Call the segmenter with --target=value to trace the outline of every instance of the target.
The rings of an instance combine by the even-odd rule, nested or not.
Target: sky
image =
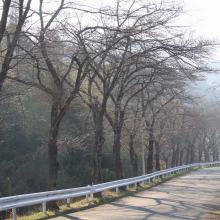
[[[220,15],[219,11],[220,5],[220,0],[185,0],[185,6],[192,21],[192,24],[194,21],[194,26],[198,34],[201,34],[207,37],[220,37],[220,28],[218,28],[220,19]]]
[[[220,41],[220,0],[184,0],[185,4],[185,8],[187,12],[187,16],[192,24],[195,31],[196,36],[202,36],[206,38],[217,39]],[[220,74],[216,75],[217,74],[210,74],[208,75],[207,76],[207,81],[210,86],[218,84],[220,84]],[[220,67],[220,46],[216,53],[214,58],[215,58],[213,66],[216,67],[216,66]]]

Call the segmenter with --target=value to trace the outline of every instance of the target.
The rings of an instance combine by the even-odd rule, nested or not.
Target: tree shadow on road
[[[62,218],[74,220],[82,220],[84,219],[80,218],[72,216],[70,216],[74,214],[68,215],[70,214],[64,214],[63,213]],[[53,216],[53,218],[54,218],[54,217]]]

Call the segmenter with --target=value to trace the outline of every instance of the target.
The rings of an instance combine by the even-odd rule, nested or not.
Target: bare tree
[[[76,97],[80,87],[88,71],[88,57],[83,55],[80,51],[79,40],[80,42],[80,33],[78,29],[73,33],[66,32],[66,39],[62,37],[68,27],[60,24],[60,20],[58,18],[61,13],[68,5],[64,5],[64,0],[60,0],[60,5],[51,13],[43,12],[43,0],[41,0],[40,3],[38,15],[39,15],[40,26],[39,30],[34,30],[25,34],[25,37],[30,40],[32,47],[30,50],[24,47],[20,48],[28,55],[21,65],[25,68],[26,63],[33,65],[33,71],[28,76],[28,77],[23,74],[16,76],[8,76],[7,78],[36,88],[47,94],[51,103],[50,119],[50,128],[48,140],[48,162],[49,166],[48,175],[48,190],[55,190],[57,187],[57,176],[59,168],[58,155],[58,146],[57,144],[60,124],[63,118],[70,106],[72,102]],[[56,207],[54,203],[49,204]],[[66,20],[65,25],[69,25]]]
[[[9,10],[11,2],[11,0],[7,0],[9,1],[5,1],[3,4],[2,14],[0,24],[0,43],[1,43],[3,36],[5,32],[6,25],[7,23]]]
[[[7,23],[9,10],[11,5],[12,5],[10,0],[4,2],[2,15],[0,25],[0,42],[2,46],[2,40],[4,36],[6,38],[4,47],[1,47],[1,51],[5,53],[4,54],[2,58],[3,60],[1,64],[0,77],[0,93],[2,90],[3,84],[5,80],[7,74],[10,68],[12,68],[10,65],[12,60],[15,58],[14,55],[14,51],[16,47],[21,34],[23,28],[28,18],[28,15],[30,11],[31,0],[28,0],[26,6],[25,4],[25,0],[20,0],[17,7],[18,7],[18,17],[17,22],[15,26],[15,29],[11,31],[7,31]],[[19,62],[20,61],[16,61],[15,64]]]

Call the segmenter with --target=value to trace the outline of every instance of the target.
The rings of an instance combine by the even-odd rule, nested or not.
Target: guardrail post
[[[12,208],[12,216],[13,220],[16,220],[16,208]]]
[[[67,198],[67,207],[70,207],[70,198]]]
[[[137,187],[137,183],[134,184],[136,190]]]
[[[116,193],[119,194],[119,189],[120,188],[116,187]]]
[[[92,201],[94,197],[93,198],[94,190],[94,186],[92,186],[94,185],[90,186],[90,195]]]
[[[149,185],[151,183],[151,179],[149,177],[148,181]]]
[[[107,197],[107,190],[104,190],[104,197]]]
[[[145,181],[143,179],[142,184],[143,187],[145,185]]]
[[[129,190],[129,185],[127,185],[126,188],[126,190]]]
[[[46,213],[46,202],[42,203],[42,212],[45,213]]]
[[[89,197],[90,196],[86,195],[86,203],[90,202],[89,201]]]

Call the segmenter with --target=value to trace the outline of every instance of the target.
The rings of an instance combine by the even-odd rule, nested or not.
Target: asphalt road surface
[[[86,210],[67,214],[61,217],[51,218],[54,220],[65,220],[69,219],[78,220],[120,220],[124,219],[129,220],[145,220],[143,219],[151,220],[192,219],[206,219],[204,220],[215,219],[210,213],[214,210],[220,210],[220,170],[219,166],[214,168],[209,168],[196,171],[174,179],[140,193],[115,201],[109,204],[100,205],[100,206]]]

